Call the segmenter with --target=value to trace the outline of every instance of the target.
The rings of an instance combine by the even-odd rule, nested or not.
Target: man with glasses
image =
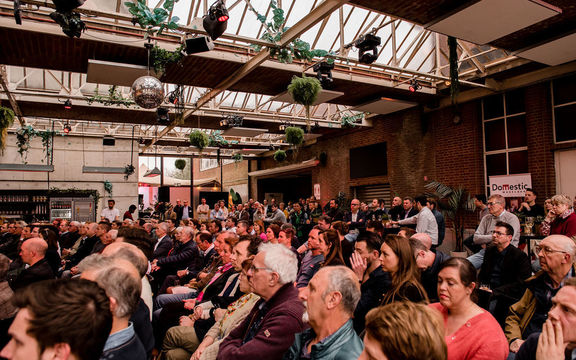
[[[525,280],[530,277],[531,273],[530,261],[527,255],[522,251],[511,245],[512,235],[514,231],[511,225],[504,222],[497,222],[492,233],[492,244],[487,248],[479,276],[479,281],[483,286],[480,287],[480,299],[483,300],[481,305],[490,311],[502,325],[508,313],[508,308],[520,299],[523,293],[524,289],[523,285]]]
[[[505,200],[503,196],[499,195],[492,195],[489,199],[488,204],[489,214],[483,217],[474,235],[474,243],[482,246],[482,249],[477,253],[469,257],[468,260],[473,264],[476,269],[480,269],[484,258],[486,246],[493,241],[492,232],[495,228],[497,222],[501,221],[510,224],[514,230],[511,241],[511,244],[517,247],[519,242],[520,234],[520,224],[518,219],[514,214],[510,213],[505,210]]]
[[[530,334],[542,331],[542,327],[547,318],[547,314],[552,306],[552,299],[563,285],[567,279],[574,276],[574,257],[576,253],[576,244],[569,237],[562,235],[551,235],[542,240],[535,250],[540,262],[542,270],[527,280],[525,293],[519,301],[510,307],[505,327],[505,334],[509,342],[511,352],[517,352],[524,341]]]
[[[360,210],[360,201],[357,199],[353,199],[351,202],[351,211],[346,213],[344,217],[344,222],[346,222],[350,230],[357,229],[365,227],[366,215],[363,211]]]
[[[303,321],[304,305],[299,301],[297,291],[292,284],[296,279],[298,264],[296,256],[282,244],[262,244],[247,274],[249,282],[255,294],[261,297],[245,320],[232,331],[221,343],[217,359],[236,360],[252,360],[262,358],[274,360],[279,360],[294,342],[295,334],[303,331],[305,327]]]

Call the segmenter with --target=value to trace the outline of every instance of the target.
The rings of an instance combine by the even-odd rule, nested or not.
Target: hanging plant
[[[185,45],[184,43],[174,51],[170,51],[163,49],[156,45],[151,49],[150,56],[151,67],[154,69],[155,73],[159,76],[164,73],[167,66],[174,63],[178,63],[184,57],[183,52]]]
[[[7,131],[9,127],[13,125],[15,115],[12,109],[5,107],[0,107],[0,150],[2,150],[2,154],[6,144]]]
[[[204,132],[199,130],[195,130],[191,132],[189,137],[191,145],[196,147],[201,151],[206,147],[209,145],[209,139],[208,135]]]
[[[243,155],[239,153],[235,153],[232,157],[232,159],[233,159],[235,163],[239,163],[239,162],[243,161]]]
[[[298,127],[287,127],[285,130],[286,141],[292,145],[294,146],[298,146],[302,144],[304,139],[304,130]]]
[[[105,180],[103,184],[104,184],[104,189],[111,197],[112,195],[113,186],[111,182],[107,180]]]
[[[459,91],[459,81],[458,64],[457,43],[457,39],[453,37],[449,36],[448,38],[449,54],[450,76],[450,92],[452,104],[455,105],[457,96]]]
[[[114,85],[109,87],[108,91],[108,95],[100,95],[97,87],[94,94],[94,95],[86,98],[86,100],[90,106],[93,102],[100,103],[106,106],[124,106],[128,108],[136,104],[131,98],[127,98],[123,96],[121,92],[116,88],[118,87]]]
[[[344,128],[352,128],[356,126],[358,121],[358,120],[362,120],[366,117],[364,113],[360,113],[360,114],[346,116],[342,116],[341,121],[341,126]]]
[[[16,133],[18,152],[20,155],[24,164],[27,164],[27,158],[28,152],[30,148],[30,142],[33,137],[37,136],[37,132],[36,132],[31,125],[27,125],[20,128]]]
[[[285,160],[286,160],[287,155],[285,151],[283,150],[277,150],[274,154],[273,156],[274,160],[278,162],[282,162]]]
[[[174,163],[175,168],[182,171],[186,167],[187,163],[186,160],[182,159],[176,159]]]
[[[288,86],[288,91],[295,102],[304,106],[306,110],[307,122],[307,129],[310,133],[310,106],[316,101],[319,94],[322,89],[320,81],[314,77],[308,77],[304,75],[301,77],[294,76],[291,82]]]
[[[43,130],[45,131],[41,131],[37,132],[37,135],[41,138],[45,156],[47,160],[47,163],[49,163],[50,158],[52,154],[53,148],[53,137],[57,135],[62,135],[63,137],[63,134],[61,134],[57,131],[49,130]],[[45,160],[41,160],[42,162]]]
[[[134,25],[139,24],[142,29],[145,29],[149,36],[157,36],[161,34],[164,29],[177,30],[179,18],[175,16],[169,18],[169,17],[173,10],[175,2],[179,0],[165,0],[162,5],[162,7],[157,7],[152,10],[146,4],[146,0],[137,0],[137,3],[129,2],[124,3],[133,17],[132,22]]]
[[[124,179],[127,180],[131,175],[135,173],[135,167],[131,164],[127,164],[124,169]]]

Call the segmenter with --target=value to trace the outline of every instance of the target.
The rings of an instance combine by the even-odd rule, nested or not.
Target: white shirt
[[[189,208],[188,206],[184,206],[182,209],[182,219],[189,219]]]
[[[101,216],[107,219],[111,222],[115,221],[118,216],[119,219],[120,214],[119,210],[115,208],[111,209],[107,208],[103,209],[101,213]]]
[[[197,206],[198,218],[200,220],[207,220],[208,218],[208,213],[210,210],[209,205],[207,204],[201,204]],[[199,213],[202,212],[206,212],[202,214]]]
[[[437,224],[436,219],[431,210],[426,206],[424,206],[417,215],[415,215],[406,219],[400,220],[397,222],[401,225],[410,224],[416,224],[416,233],[427,233],[431,238],[433,245],[438,245],[438,228]]]

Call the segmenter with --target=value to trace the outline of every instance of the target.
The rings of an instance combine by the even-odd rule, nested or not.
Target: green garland
[[[310,61],[315,57],[322,58],[328,56],[335,55],[336,52],[317,49],[311,49],[310,44],[297,37],[290,43],[284,47],[273,46],[269,48],[271,57],[276,57],[281,63],[292,63],[294,59]],[[270,22],[264,15],[259,13],[248,3],[250,10],[255,13],[258,20],[263,24],[266,29],[260,39],[273,43],[276,43],[281,40],[282,36],[289,28],[285,26],[285,21],[284,10],[279,8],[276,0],[271,0],[270,5],[273,15]],[[260,44],[250,46],[259,52],[262,48]],[[325,60],[329,63],[334,63],[334,58],[329,58]]]
[[[31,139],[37,135],[37,133],[31,125],[27,125],[20,128],[16,133],[18,152],[20,155],[24,164],[27,164],[27,158],[28,152],[30,148],[30,143]]]
[[[156,36],[161,35],[164,29],[174,30],[178,29],[178,23],[179,19],[177,16],[169,17],[173,10],[175,2],[179,0],[164,0],[162,7],[157,7],[152,10],[146,4],[146,0],[137,0],[137,3],[129,2],[124,3],[133,17],[132,21],[134,25],[139,24],[142,29],[145,29],[149,36]]]
[[[174,51],[170,51],[163,49],[156,45],[152,49],[150,54],[151,56],[151,65],[154,70],[157,74],[163,74],[167,66],[174,63],[178,63],[184,56],[182,52],[185,48],[185,44],[183,44]]]
[[[121,94],[116,85],[110,87],[108,91],[108,95],[100,95],[97,88],[94,95],[86,98],[86,100],[90,106],[93,102],[105,104],[103,105],[107,106],[113,106],[111,105],[120,106],[124,106],[128,108],[136,104],[131,98],[126,98]]]
[[[359,114],[346,116],[342,116],[341,121],[341,126],[344,128],[351,128],[356,126],[358,120],[364,120],[365,116],[365,113],[361,113]]]

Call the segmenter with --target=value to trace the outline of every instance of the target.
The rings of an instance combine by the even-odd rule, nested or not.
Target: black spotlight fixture
[[[359,63],[369,64],[373,63],[379,56],[378,47],[381,43],[381,38],[375,35],[371,34],[365,34],[355,41],[354,45],[359,51]]]
[[[412,79],[410,82],[409,88],[410,92],[415,92],[421,89],[422,87],[422,85],[416,79]]]
[[[169,109],[164,107],[161,107],[157,108],[157,121],[159,125],[169,125],[171,121],[170,120],[169,113]]]
[[[226,115],[221,119],[220,124],[221,127],[241,127],[243,124],[243,117],[239,115]]]
[[[70,110],[72,107],[72,103],[70,99],[67,99],[64,103],[64,109],[66,110]]]
[[[80,38],[82,32],[86,30],[86,25],[80,18],[80,14],[73,11],[75,9],[84,4],[85,0],[52,0],[57,9],[48,16],[53,20],[60,25],[64,33],[68,36],[72,38],[76,37]]]
[[[222,35],[225,31],[227,27],[227,22],[229,18],[229,14],[227,10],[223,0],[218,0],[211,5],[209,9],[208,14],[204,16],[203,21],[203,25],[204,29],[208,34],[212,40],[215,40]]]
[[[209,36],[196,36],[198,37],[193,37],[185,39],[185,48],[184,50],[188,56],[189,55],[209,51],[214,49],[214,44]]]
[[[334,63],[329,63],[325,61],[321,61],[323,62],[317,63],[313,66],[313,70],[316,72],[316,76],[320,82],[322,86],[322,88],[326,89],[331,87],[333,82],[332,74],[331,70],[334,69]]]
[[[16,24],[21,25],[22,23],[21,15],[20,0],[14,0],[14,16]]]
[[[66,135],[70,133],[71,130],[72,132],[72,129],[68,122],[64,125],[63,130],[64,134],[66,134]]]

